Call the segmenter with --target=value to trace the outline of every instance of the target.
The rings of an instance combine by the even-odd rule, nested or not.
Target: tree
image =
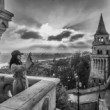
[[[56,107],[62,110],[70,110],[70,105],[68,99],[68,95],[65,88],[64,87],[61,83],[58,85],[57,84],[56,95]]]
[[[78,53],[75,53],[73,57],[71,59],[71,64],[70,62],[71,66],[70,67],[72,68],[73,74],[76,73],[78,74],[80,81],[82,84],[83,88],[86,87],[87,87],[89,77],[90,69],[90,53],[88,52],[84,52],[81,54],[80,52],[76,52]]]

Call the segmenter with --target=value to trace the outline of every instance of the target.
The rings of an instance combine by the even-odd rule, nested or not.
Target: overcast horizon
[[[110,1],[108,0],[22,0],[5,0],[5,9],[13,13],[14,15],[13,19],[12,20],[9,24],[9,28],[7,30],[3,35],[0,41],[0,51],[3,52],[10,52],[16,49],[18,49],[22,51],[23,52],[34,52],[38,53],[42,52],[47,53],[68,52],[72,53],[76,51],[91,51],[91,47],[94,33],[96,32],[100,17],[101,13],[103,14],[104,22],[108,33],[110,33],[110,24],[109,26],[110,20],[110,14],[109,16],[110,10]]]

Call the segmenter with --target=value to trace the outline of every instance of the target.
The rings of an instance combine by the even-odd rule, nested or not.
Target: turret
[[[105,25],[104,23],[102,14],[101,14],[98,27],[96,32],[94,36],[94,40],[93,45],[98,45],[101,44],[99,45],[103,44],[101,45],[105,44],[109,44],[109,34],[106,30]]]

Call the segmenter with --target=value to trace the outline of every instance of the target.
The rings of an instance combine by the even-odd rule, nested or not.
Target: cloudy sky
[[[110,32],[110,13],[110,0],[5,0],[5,7],[6,9],[14,14],[14,18],[12,20],[9,25],[9,27],[5,33],[4,33],[0,42],[0,51],[3,52],[10,52],[15,49],[18,49],[24,52],[71,52],[78,51],[91,50],[91,46],[93,39],[93,34],[96,32],[101,12],[103,15],[107,31]]]

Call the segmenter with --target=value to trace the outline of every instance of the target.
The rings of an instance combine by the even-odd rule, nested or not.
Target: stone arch
[[[49,110],[49,98],[45,98],[43,104],[42,105],[42,109],[40,110]]]

